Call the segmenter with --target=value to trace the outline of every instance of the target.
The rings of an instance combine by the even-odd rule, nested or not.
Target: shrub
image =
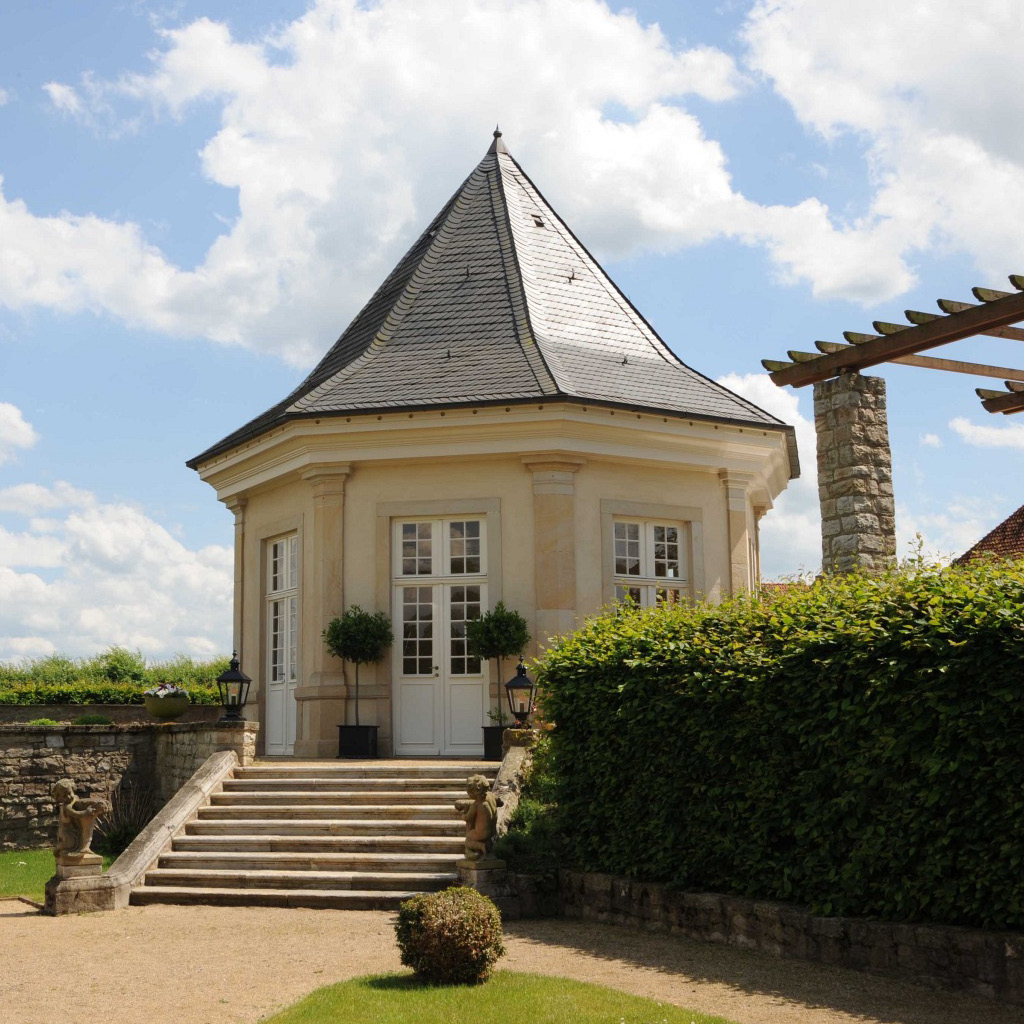
[[[557,783],[551,759],[549,735],[541,735],[535,740],[532,752],[532,760],[523,780],[519,802],[509,821],[506,833],[496,841],[494,856],[506,861],[511,870],[533,875],[537,880],[538,892],[553,896],[557,890],[557,872],[563,861],[562,825],[559,820],[555,794]]]
[[[41,717],[29,721],[25,724],[32,726],[44,726],[48,727],[59,726],[63,724],[51,718]]]
[[[557,724],[552,736],[558,807],[568,862],[580,868],[756,898],[790,900],[824,913],[1002,928],[1024,927],[1024,668],[1024,562],[939,569],[920,564],[882,576],[827,577],[764,602],[741,596],[713,608],[627,609],[591,621],[547,651],[541,670],[544,715]]]
[[[96,852],[106,856],[117,857],[123,852],[154,817],[160,805],[155,793],[147,787],[124,781],[111,795],[111,811],[97,820],[96,837],[92,844]]]
[[[145,677],[147,667],[140,651],[130,651],[125,648],[113,645],[96,660],[100,675],[111,682],[141,682]]]
[[[467,887],[456,886],[438,893],[420,894],[401,904],[396,925],[396,934],[402,962],[423,979],[434,984],[473,984],[486,981],[495,962],[504,952],[500,914],[492,901]]]
[[[110,725],[114,724],[112,719],[107,716],[100,714],[84,714],[72,720],[71,725]]]

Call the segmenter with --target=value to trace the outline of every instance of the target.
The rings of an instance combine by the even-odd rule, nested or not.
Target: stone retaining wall
[[[42,848],[53,844],[56,834],[56,816],[50,792],[54,783],[61,778],[72,778],[79,795],[109,792],[124,783],[153,790],[161,803],[167,800],[215,750],[235,749],[242,764],[252,763],[258,726],[254,722],[226,728],[212,723],[153,724],[141,725],[87,726],[61,726],[55,727],[0,724],[0,850]]]
[[[565,917],[621,924],[703,940],[730,944],[776,955],[910,979],[933,987],[963,990],[1024,1006],[1024,934],[986,931],[946,926],[894,923],[846,918],[821,918],[787,905],[713,894],[679,892],[660,885],[607,875],[562,870],[559,880],[559,910]]]
[[[71,721],[85,714],[97,714],[106,716],[116,724],[156,724],[143,705],[117,704],[95,704],[27,705],[0,704],[0,724],[23,724],[42,717],[49,718],[62,723]],[[223,709],[220,705],[192,705],[178,721],[187,723],[196,721],[213,722],[222,717]]]

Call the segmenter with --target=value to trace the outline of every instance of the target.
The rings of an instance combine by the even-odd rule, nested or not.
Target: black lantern
[[[221,719],[222,722],[239,722],[243,720],[242,711],[247,701],[251,681],[250,677],[240,670],[238,657],[235,651],[230,662],[229,669],[220,675],[216,680],[220,694],[221,702],[224,708],[224,714]]]
[[[516,669],[516,676],[505,684],[506,693],[509,707],[520,728],[526,728],[529,715],[533,712],[536,694],[536,683],[527,676],[524,664],[521,658]]]

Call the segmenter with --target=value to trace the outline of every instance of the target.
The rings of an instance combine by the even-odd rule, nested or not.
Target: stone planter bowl
[[[143,698],[146,709],[157,720],[170,721],[182,716],[190,705],[190,699],[187,695],[181,696],[155,697],[147,695]]]

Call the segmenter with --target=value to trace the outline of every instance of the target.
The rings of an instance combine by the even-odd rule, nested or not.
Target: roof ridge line
[[[533,324],[529,301],[509,212],[509,196],[504,186],[503,173],[499,153],[512,157],[504,145],[495,151],[496,181],[501,200],[500,205],[502,225],[499,229],[497,216],[495,222],[496,235],[502,253],[506,287],[512,309],[521,304],[528,339],[532,344],[532,352],[528,350],[517,319],[515,323],[516,335],[528,364],[540,389],[551,394],[557,394],[563,391],[562,384],[548,363]],[[548,379],[551,390],[541,381],[534,363],[538,359]],[[515,297],[512,283],[509,279],[507,264],[512,259]],[[500,142],[500,137],[496,137],[496,142]]]
[[[598,271],[598,280],[623,311],[652,335],[658,344],[651,346],[667,365],[680,365],[699,377],[722,394],[733,400],[741,409],[752,410],[768,415],[778,423],[787,426],[782,420],[732,391],[688,364],[669,346],[640,311],[618,286],[601,264],[555,209],[511,153],[506,150],[505,154],[565,232],[569,240],[578,247]]]

